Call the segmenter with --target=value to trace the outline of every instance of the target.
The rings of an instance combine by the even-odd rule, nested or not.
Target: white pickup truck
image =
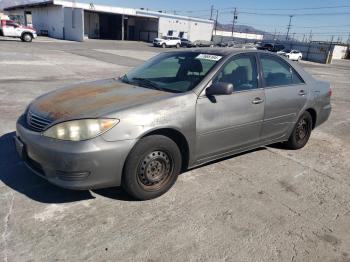
[[[11,20],[4,19],[0,19],[0,36],[8,37],[19,38],[24,42],[31,42],[34,38],[38,37],[35,29],[31,27],[23,26]]]

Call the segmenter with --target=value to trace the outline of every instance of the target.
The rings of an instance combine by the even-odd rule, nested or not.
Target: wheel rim
[[[296,142],[299,144],[304,144],[307,139],[309,135],[310,131],[310,125],[306,119],[304,118],[302,118],[298,123],[297,125],[295,134],[296,138]]]
[[[30,37],[31,38],[27,33],[24,37],[25,41],[30,41]]]
[[[150,153],[146,155],[139,165],[137,178],[140,185],[144,190],[148,191],[152,191],[159,190],[162,186],[168,182],[171,175],[173,171],[173,161],[171,157],[167,153],[163,151],[158,150]]]

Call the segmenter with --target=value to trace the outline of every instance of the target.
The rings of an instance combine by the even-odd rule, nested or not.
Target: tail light
[[[327,97],[331,97],[333,93],[332,89],[330,88],[327,95],[329,96]]]

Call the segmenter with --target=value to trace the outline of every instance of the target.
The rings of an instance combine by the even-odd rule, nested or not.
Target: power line
[[[314,10],[329,9],[346,8],[350,8],[350,5],[342,5],[338,6],[331,6],[313,7],[295,8],[259,8],[261,9],[253,8],[239,8],[242,10],[253,10],[260,11],[267,10],[278,11],[282,11],[287,10],[285,11],[293,10],[291,11],[306,10]]]
[[[343,15],[350,15],[350,12],[346,12],[328,13],[312,13],[294,14],[290,14],[272,13],[267,13],[251,12],[247,12],[241,11],[238,13],[243,14],[249,15],[266,16],[291,16],[289,15],[296,16],[326,16]],[[226,12],[221,12],[224,13],[228,13],[231,11],[224,11]]]

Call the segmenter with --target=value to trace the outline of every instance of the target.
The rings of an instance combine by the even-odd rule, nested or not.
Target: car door
[[[14,37],[17,36],[16,31],[16,26],[17,26],[15,22],[10,20],[7,20],[6,19],[5,24],[3,28],[3,32],[4,36]]]
[[[265,110],[263,127],[261,137],[263,141],[277,140],[286,136],[291,127],[293,127],[297,119],[298,114],[305,104],[307,99],[307,87],[305,83],[298,73],[293,68],[290,64],[278,56],[266,54],[260,54],[259,56],[261,71],[262,69],[262,81],[265,88]]]
[[[207,87],[216,82],[232,83],[234,87],[234,92],[230,95],[217,95],[214,97],[209,97],[205,95],[205,91],[198,97],[196,108],[196,148],[197,160],[204,160],[215,156],[219,156],[232,151],[251,146],[259,142],[263,119],[264,109],[264,91],[260,86],[259,82],[256,56],[254,54],[233,56],[218,72],[211,82]]]

